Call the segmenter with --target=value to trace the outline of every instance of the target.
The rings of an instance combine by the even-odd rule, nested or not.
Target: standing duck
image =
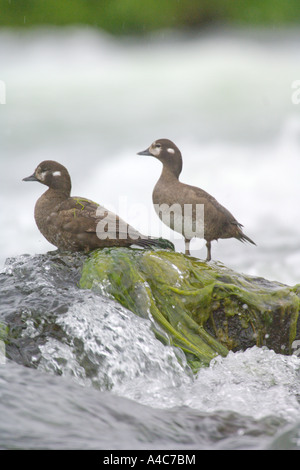
[[[195,237],[206,239],[207,255],[206,261],[211,261],[211,242],[220,238],[235,238],[243,242],[247,241],[255,245],[253,241],[243,233],[242,226],[227,209],[222,206],[215,198],[200,188],[179,182],[179,177],[182,170],[182,156],[180,151],[176,145],[171,141],[167,139],[159,139],[152,143],[148,149],[138,153],[138,155],[147,155],[152,156],[160,160],[163,165],[162,173],[154,188],[152,197],[155,210],[163,222],[173,230],[182,234],[185,240],[185,254],[190,254],[190,240]]]

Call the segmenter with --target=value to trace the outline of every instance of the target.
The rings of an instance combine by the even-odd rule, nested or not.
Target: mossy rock
[[[290,354],[293,341],[299,336],[299,326],[298,319],[300,303],[300,285],[293,287],[237,273],[227,268],[220,263],[207,263],[183,254],[163,250],[159,251],[141,250],[126,248],[107,248],[100,250],[95,250],[84,263],[80,284],[81,288],[92,289],[112,298],[138,315],[152,319],[155,333],[161,340],[180,348],[185,352],[189,363],[195,369],[208,364],[217,355],[226,356],[229,350],[238,351],[254,346],[266,346],[281,354]]]

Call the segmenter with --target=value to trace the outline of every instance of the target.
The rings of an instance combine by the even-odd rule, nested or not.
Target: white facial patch
[[[167,149],[168,153],[173,154],[175,153],[175,150],[173,148],[169,148]]]
[[[150,153],[155,156],[159,156],[161,152],[161,148],[159,145],[159,147],[154,144],[152,144],[150,148]]]
[[[39,178],[37,179],[41,179],[39,180],[43,181],[45,180],[45,178],[47,171],[44,171],[39,174]]]
[[[54,176],[61,176],[61,172],[59,171],[55,171],[51,174]]]

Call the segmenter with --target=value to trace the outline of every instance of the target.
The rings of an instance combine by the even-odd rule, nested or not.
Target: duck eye
[[[161,148],[161,144],[156,144],[155,147],[157,148]]]

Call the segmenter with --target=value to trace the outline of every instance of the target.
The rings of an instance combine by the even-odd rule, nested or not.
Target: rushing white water
[[[56,322],[70,338],[69,344],[65,344],[56,339],[50,339],[41,347],[42,359],[38,368],[75,378],[76,382],[104,390],[109,389],[113,393],[154,408],[171,408],[177,406],[185,406],[203,412],[216,413],[222,411],[230,411],[260,419],[270,416],[280,417],[292,422],[300,420],[299,388],[300,370],[300,358],[294,355],[284,356],[267,349],[254,347],[244,352],[231,353],[225,358],[217,357],[208,368],[201,369],[195,378],[188,372],[183,356],[170,347],[161,345],[150,329],[150,321],[142,319],[120,307],[111,306],[97,296],[86,301],[74,304],[65,315],[61,315]]]
[[[253,347],[243,352],[230,352],[226,358],[218,357],[194,376],[188,367],[182,352],[160,342],[155,336],[151,326],[151,319],[140,318],[110,298],[77,287],[77,280],[80,275],[80,257],[54,255],[22,256],[9,260],[0,277],[1,304],[0,309],[1,326],[8,324],[11,338],[7,345],[7,357],[23,365],[23,372],[2,357],[0,368],[0,409],[2,418],[0,425],[3,448],[149,448],[157,446],[179,448],[233,448],[298,447],[299,440],[294,441],[299,432],[300,414],[299,389],[300,359],[297,355],[285,356],[264,348]],[[125,435],[115,440],[121,429],[126,429]],[[87,425],[92,415],[92,428]],[[60,377],[60,381],[52,380],[53,376]],[[99,429],[96,437],[92,429]],[[32,376],[31,368],[37,369]]]
[[[75,303],[66,314],[59,317],[57,322],[71,339],[70,344],[66,345],[55,339],[51,339],[44,345],[40,347],[42,358],[38,368],[54,371],[61,374],[75,376],[80,383],[91,385],[102,390],[109,389],[115,390],[126,388],[131,383],[141,379],[145,388],[145,379],[159,388],[161,394],[161,385],[175,387],[183,384],[188,380],[188,375],[178,361],[178,356],[185,363],[183,354],[178,351],[176,356],[172,348],[166,347],[156,339],[150,328],[150,321],[141,318],[114,303],[111,305],[105,300],[96,296],[88,299],[83,303]],[[155,397],[152,390],[147,387],[153,399],[152,406],[155,402]],[[83,356],[86,367],[82,366],[78,361]],[[78,349],[78,343],[82,343],[82,351],[79,356]],[[90,368],[92,372],[90,381],[87,372]]]

